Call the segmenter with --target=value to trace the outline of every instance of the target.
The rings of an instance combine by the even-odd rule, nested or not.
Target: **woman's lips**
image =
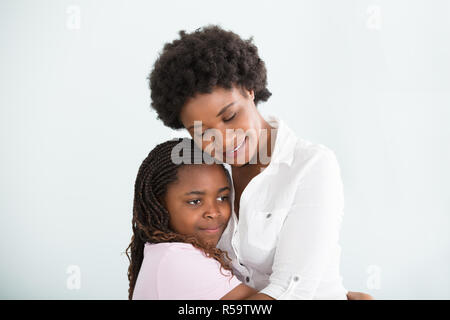
[[[225,157],[235,157],[243,146],[244,146],[247,139],[247,137],[245,137],[243,141],[237,147],[231,151],[228,151],[223,153]]]

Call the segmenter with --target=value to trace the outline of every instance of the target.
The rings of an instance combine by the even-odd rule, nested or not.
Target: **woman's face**
[[[263,120],[256,108],[254,101],[254,92],[243,89],[246,96],[242,94],[240,89],[234,86],[230,91],[221,87],[216,87],[210,94],[199,94],[189,99],[180,112],[180,120],[201,149],[217,159],[234,166],[241,166],[247,164],[257,153],[261,132]],[[194,121],[201,121],[200,125],[196,124],[194,125]],[[214,138],[211,138],[210,134],[214,134]],[[217,138],[218,133],[221,138]]]
[[[223,232],[226,227],[231,214],[230,185],[223,168],[217,164],[193,164],[191,165],[184,165],[178,169],[176,181],[168,185],[166,194],[164,198],[164,203],[170,215],[169,224],[172,230],[184,235],[191,235],[196,236],[199,241],[205,244],[216,246]]]

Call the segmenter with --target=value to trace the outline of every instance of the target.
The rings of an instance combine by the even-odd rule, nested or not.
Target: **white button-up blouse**
[[[343,286],[339,268],[341,249],[338,241],[344,206],[343,186],[337,159],[333,151],[321,144],[315,144],[296,137],[293,131],[281,120],[273,116],[264,117],[272,127],[277,127],[274,147],[269,165],[249,182],[241,195],[239,220],[234,211],[218,244],[219,248],[228,252],[236,276],[244,283],[276,299],[346,299],[347,290]],[[225,164],[226,169],[231,173],[231,165]]]

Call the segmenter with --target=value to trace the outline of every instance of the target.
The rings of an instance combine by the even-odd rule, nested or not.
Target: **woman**
[[[232,217],[218,244],[219,248],[228,252],[232,260],[232,267],[239,279],[259,292],[253,299],[347,299],[347,292],[342,283],[339,268],[340,259],[339,232],[344,206],[343,189],[339,166],[334,152],[322,145],[312,143],[297,137],[284,122],[274,116],[264,118],[258,111],[257,106],[259,102],[268,100],[271,94],[267,87],[266,68],[251,40],[242,40],[238,35],[211,24],[190,34],[180,31],[180,38],[165,44],[162,54],[158,58],[149,77],[152,102],[152,106],[166,126],[175,129],[185,128],[203,150],[220,161],[224,161],[231,172],[234,190]],[[355,298],[371,298],[364,295],[356,295]]]

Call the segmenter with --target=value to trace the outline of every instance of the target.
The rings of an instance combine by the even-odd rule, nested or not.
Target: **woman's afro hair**
[[[241,39],[238,35],[230,31],[223,30],[220,26],[210,24],[202,28],[198,28],[193,33],[187,33],[183,30],[179,31],[180,38],[164,45],[163,50],[159,55],[148,78],[151,92],[151,106],[156,110],[158,117],[167,126],[174,129],[179,129],[184,127],[179,118],[181,109],[190,97],[194,96],[198,93],[210,93],[217,86],[227,89],[234,87],[239,88],[241,93],[245,92],[241,89],[254,90],[254,102],[256,106],[259,101],[267,101],[272,94],[267,88],[267,74],[264,61],[259,58],[257,47],[252,43],[253,36],[246,40]]]

